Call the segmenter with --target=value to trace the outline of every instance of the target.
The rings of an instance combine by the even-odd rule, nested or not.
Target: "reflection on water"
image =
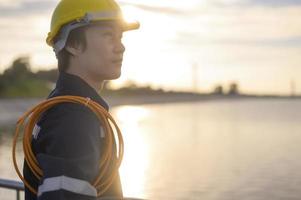
[[[143,184],[147,181],[145,179],[145,175],[148,165],[148,160],[149,156],[148,151],[148,144],[146,140],[145,135],[140,133],[144,130],[139,126],[143,121],[147,119],[149,113],[148,109],[141,107],[127,106],[123,106],[113,110],[112,113],[117,121],[123,133],[125,147],[125,151],[124,155],[123,162],[120,169],[120,174],[122,178],[122,184],[125,197],[126,196],[136,197],[140,197],[144,196],[145,190],[144,192],[145,185]]]
[[[155,105],[140,107],[119,107],[113,111],[124,133],[126,140],[126,156],[121,171],[125,194],[152,199],[230,199],[299,199],[301,195],[299,188],[301,184],[301,173],[298,169],[301,165],[299,158],[301,151],[300,143],[301,139],[299,122],[301,118],[301,102],[295,101],[258,101],[232,101],[185,104]],[[137,181],[130,182],[132,178]]]
[[[125,155],[120,171],[125,196],[131,196],[152,199],[195,199],[218,200],[259,200],[263,199],[284,200],[294,200],[300,199],[301,193],[301,163],[300,159],[301,149],[301,128],[300,124],[301,116],[301,101],[269,100],[247,100],[243,101],[218,101],[195,103],[157,105],[141,106],[123,106],[112,109],[112,113],[121,128],[124,137],[125,147]],[[11,162],[11,140],[2,136],[0,148],[0,177],[11,178],[16,178]],[[0,190],[1,197],[5,196],[6,192]]]

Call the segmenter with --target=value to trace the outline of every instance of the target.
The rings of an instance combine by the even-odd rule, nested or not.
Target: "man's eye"
[[[105,31],[104,36],[108,36],[112,37],[113,35],[113,33],[111,32],[106,32]]]

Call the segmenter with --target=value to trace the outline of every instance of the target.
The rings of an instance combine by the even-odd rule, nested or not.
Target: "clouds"
[[[0,0],[0,41],[2,45],[0,47],[0,72],[6,67],[7,67],[14,58],[20,55],[29,55],[33,58],[34,64],[38,64],[42,63],[41,58],[38,63],[36,57],[42,57],[47,51],[47,55],[52,56],[49,52],[51,49],[45,45],[45,39],[49,29],[51,17],[51,13],[55,6],[58,0],[8,0],[10,1]]]
[[[295,6],[301,6],[301,1],[299,0],[248,0],[247,3],[249,5],[257,5],[271,7],[278,7]]]
[[[270,7],[282,7],[293,6],[297,6],[301,5],[301,1],[299,0],[209,0],[207,1],[209,5],[217,7],[229,7],[233,6],[238,7],[251,7],[255,6]]]
[[[148,3],[141,1],[133,1],[135,2],[129,1],[120,1],[120,3],[122,7],[126,6],[130,6],[145,11],[156,14],[160,14],[178,16],[193,16],[201,13],[204,8],[204,3],[201,1],[190,3],[186,3],[186,5],[184,1],[173,0],[172,5],[169,0],[167,4],[166,1],[162,1],[159,3],[154,3],[152,2]]]
[[[143,0],[138,3],[134,0],[120,0],[119,2],[123,5],[130,5],[147,11],[156,12],[161,12],[173,14],[181,14],[190,15],[191,13],[195,13],[196,10],[200,11],[201,9],[214,8],[237,7],[241,9],[255,7],[268,7],[273,8],[282,7],[297,6],[301,6],[301,0],[189,0],[191,1],[173,0],[172,2],[167,0]]]
[[[50,0],[16,0],[12,1],[2,0],[0,2],[0,17],[11,17],[24,16],[41,15],[46,13],[44,12],[51,12],[52,8],[53,10],[55,6],[57,2],[58,1]]]
[[[238,7],[250,7],[254,6],[273,7],[300,6],[301,6],[301,0],[193,0],[187,1],[177,0],[173,0],[172,3],[168,0],[144,0],[139,2],[132,0],[120,0],[121,5],[130,5],[143,10],[151,12],[159,13],[163,13],[177,15],[185,15],[189,16],[200,13],[204,9],[212,7],[229,7],[233,6]],[[51,12],[54,8],[58,1],[59,0],[0,0],[0,17],[21,16],[39,14],[39,15],[45,12]]]
[[[153,76],[150,72],[147,80],[166,80],[166,74],[156,72],[162,72],[162,68],[173,71],[173,76],[169,76],[171,83],[178,83],[176,77],[182,77],[187,71],[192,62],[196,61],[201,66],[203,75],[201,83],[209,85],[221,80],[238,80],[242,82],[247,79],[251,86],[252,80],[256,79],[260,70],[266,68],[271,70],[276,68],[287,77],[298,73],[285,71],[289,67],[297,71],[300,67],[301,43],[301,22],[300,18],[301,8],[301,1],[290,0],[173,0],[120,0],[125,15],[129,14],[129,18],[135,19],[141,22],[141,26],[139,30],[124,35],[124,40],[127,47],[127,55],[124,69],[129,73],[125,75],[135,80],[139,77],[146,80],[145,73],[145,68],[157,73]],[[52,51],[45,43],[45,38],[49,30],[50,19],[52,11],[59,0],[0,0],[0,40],[1,44],[0,51],[0,67],[7,66],[15,56],[25,54],[31,54],[34,66],[55,65],[56,61]],[[263,80],[273,80],[261,72]],[[265,85],[261,81],[258,85]]]
[[[123,2],[122,5],[129,5],[146,11],[158,13],[163,13],[170,14],[181,15],[186,13],[186,12],[180,9],[168,7],[158,6],[152,6],[144,4],[135,3],[131,3]]]
[[[177,19],[178,24],[181,24],[176,31],[177,37],[171,41],[176,43],[193,45],[197,46],[200,44],[212,45],[221,44],[235,44],[249,46],[254,45],[263,46],[274,46],[275,48],[288,47],[301,47],[300,37],[301,39],[301,22],[299,19],[299,13],[301,13],[301,6],[297,6],[295,7],[271,8],[268,9],[260,7],[244,9],[230,8],[215,8],[203,13],[201,13],[193,18],[189,17],[185,18]]]
[[[257,38],[239,38],[234,36],[232,37],[226,37],[222,38],[214,37],[209,37],[205,38],[201,36],[202,35],[196,33],[192,33],[182,32],[183,33],[178,33],[178,35],[177,39],[172,41],[182,45],[184,44],[194,46],[197,48],[203,45],[235,45],[244,46],[247,48],[251,46],[259,46],[263,47],[268,46],[276,48],[301,48],[301,36],[296,37],[278,38],[261,38],[263,39]]]
[[[155,7],[166,7],[183,9],[190,8],[200,5],[202,5],[208,0],[191,0],[187,1],[179,0],[171,0],[173,1],[167,0],[143,0],[139,1],[135,0],[117,0],[119,3],[124,4],[130,4],[134,5],[137,4],[137,5],[141,4],[150,6]],[[140,3],[137,3],[138,2]]]

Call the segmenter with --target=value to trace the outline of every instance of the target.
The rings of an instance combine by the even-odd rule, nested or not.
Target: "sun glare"
[[[123,134],[124,141],[125,147],[125,151],[122,164],[120,168],[120,173],[124,196],[131,197],[135,197],[144,198],[145,196],[144,186],[146,180],[145,173],[148,167],[148,145],[146,140],[139,126],[140,122],[148,116],[149,112],[145,109],[141,107],[123,106],[113,111],[113,115],[115,115],[118,121]]]
[[[49,22],[48,18],[44,17],[45,18],[40,17],[39,18],[35,18],[34,21],[34,31],[38,33],[38,34],[42,34],[41,33],[45,35],[45,39],[46,37],[46,36],[49,31]]]

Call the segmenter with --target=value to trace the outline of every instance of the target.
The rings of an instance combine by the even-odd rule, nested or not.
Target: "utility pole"
[[[291,79],[290,85],[291,93],[291,97],[294,97],[296,94],[296,87],[294,79]]]
[[[199,88],[198,86],[199,80],[198,82],[199,76],[199,67],[197,63],[193,63],[192,66],[192,86],[193,92],[194,92],[198,93],[199,91],[198,92]]]

